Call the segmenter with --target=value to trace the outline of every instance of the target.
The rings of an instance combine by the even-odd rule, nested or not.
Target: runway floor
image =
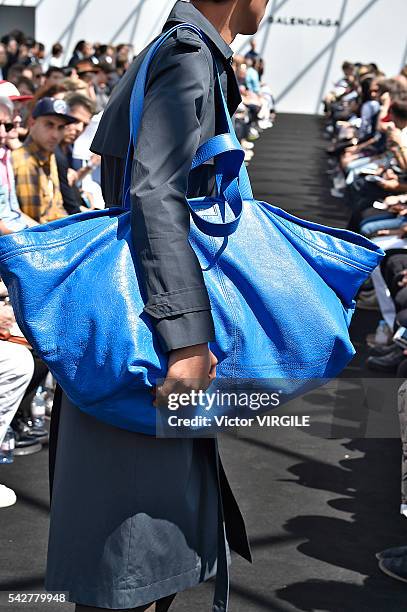
[[[222,456],[234,490],[246,517],[254,559],[252,565],[234,555],[231,570],[230,612],[321,612],[404,612],[407,608],[407,592],[404,585],[382,575],[378,569],[374,553],[386,547],[407,543],[406,522],[399,516],[400,460],[400,442],[396,439],[362,439],[357,437],[323,438],[298,428],[279,428],[243,438],[221,436]],[[264,133],[256,145],[256,153],[250,171],[256,196],[311,220],[344,227],[348,215],[341,200],[335,200],[330,197],[320,118],[301,115],[279,115],[274,128]],[[15,489],[19,501],[14,507],[0,510],[0,590],[40,592],[43,587],[48,525],[48,494],[47,449],[40,453],[29,457],[18,457],[13,465],[0,468],[0,481]],[[360,377],[369,375],[363,368],[366,351],[364,340],[367,332],[372,331],[377,321],[376,313],[357,312],[352,325],[352,336],[358,353],[346,374]],[[173,607],[174,612],[202,612],[210,610],[214,584],[208,583],[198,588],[179,594]],[[32,612],[44,612],[52,609],[47,605],[6,605],[0,596],[0,611],[28,610]],[[322,419],[327,409],[317,400],[308,405],[308,413]],[[68,604],[55,607],[60,612],[71,612],[74,606]],[[391,403],[387,409],[396,412],[396,406]]]

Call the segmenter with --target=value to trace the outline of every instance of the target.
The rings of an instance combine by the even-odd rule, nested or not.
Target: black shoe
[[[47,443],[49,439],[49,433],[44,429],[34,427],[33,422],[29,419],[19,418],[13,420],[12,424],[11,424],[15,434],[15,444],[16,448],[24,448],[29,446],[32,444]]]
[[[370,351],[369,356],[376,357],[381,357],[388,354],[394,350],[394,349],[397,345],[394,343],[387,345],[377,345],[372,347]]]
[[[35,425],[32,419],[24,419],[25,424],[29,427],[33,435],[37,437],[43,437],[47,435],[48,435],[48,431],[45,428]]]
[[[367,361],[367,365],[370,369],[378,371],[387,372],[396,372],[399,365],[405,358],[404,354],[402,349],[396,345],[392,350],[392,351],[382,356],[375,356],[368,357]]]
[[[384,573],[393,578],[403,582],[407,582],[407,556],[400,556],[396,557],[391,557],[381,558],[379,561],[379,567]]]
[[[406,557],[407,559],[407,546],[403,546],[393,547],[376,553],[376,557],[378,560],[385,559],[397,558],[402,557]]]

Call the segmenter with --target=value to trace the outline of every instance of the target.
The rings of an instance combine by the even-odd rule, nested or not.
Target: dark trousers
[[[395,252],[394,254],[388,253],[386,258],[383,260],[383,264],[381,267],[383,277],[388,287],[393,298],[396,298],[401,289],[398,283],[402,277],[402,272],[407,269],[407,252]],[[398,310],[404,305],[400,304]]]
[[[386,196],[391,195],[391,193],[370,182],[367,182],[363,176],[359,176],[352,184],[346,187],[346,200],[353,212],[347,228],[348,229],[355,232],[359,231],[361,220],[368,218],[362,213],[372,207],[375,200],[383,201]]]

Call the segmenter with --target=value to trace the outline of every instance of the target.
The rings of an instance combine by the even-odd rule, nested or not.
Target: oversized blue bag
[[[216,157],[218,196],[189,200],[191,215],[190,241],[200,261],[210,299],[217,340],[209,346],[218,359],[217,373],[218,379],[320,379],[333,377],[341,371],[355,353],[347,331],[355,306],[354,295],[378,264],[383,254],[377,246],[363,237],[347,231],[325,227],[299,219],[270,204],[254,200],[244,162],[244,154],[236,138],[217,75],[217,87],[223,100],[225,132],[201,146],[194,159],[193,169],[211,158]],[[162,353],[148,316],[143,312],[144,304],[139,287],[136,257],[132,243],[129,202],[131,146],[127,162],[123,207],[79,214],[0,238],[0,273],[7,286],[18,324],[28,340],[47,365],[71,401],[83,411],[115,426],[152,435],[156,434],[156,410],[152,405],[151,388],[166,375],[167,357]],[[188,27],[203,35],[195,26],[180,24],[161,36],[150,49],[137,76],[130,105],[131,136],[135,144],[142,115],[147,69],[159,46],[179,27]]]

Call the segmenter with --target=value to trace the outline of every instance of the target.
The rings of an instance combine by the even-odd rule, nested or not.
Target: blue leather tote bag
[[[190,240],[202,267],[215,325],[216,341],[210,347],[218,359],[218,379],[320,379],[336,376],[355,354],[347,331],[355,305],[354,296],[384,255],[377,246],[363,237],[347,231],[326,227],[297,218],[271,204],[254,200],[243,158],[244,154],[236,138],[217,74],[217,87],[224,105],[224,133],[213,138],[196,152],[193,169],[211,158],[216,158],[218,196],[190,200],[191,223]],[[130,146],[125,181],[125,196],[122,206],[79,214],[0,238],[0,273],[7,286],[18,324],[28,340],[47,365],[71,401],[80,409],[114,426],[153,435],[156,431],[156,410],[152,405],[151,388],[166,375],[167,357],[161,351],[148,316],[143,312],[144,302],[139,287],[136,256],[132,245],[129,196],[131,157]],[[146,77],[150,62],[162,43],[179,27],[189,27],[205,37],[194,25],[180,24],[164,34],[151,46],[135,82],[130,109],[131,137],[135,144],[142,116]]]

